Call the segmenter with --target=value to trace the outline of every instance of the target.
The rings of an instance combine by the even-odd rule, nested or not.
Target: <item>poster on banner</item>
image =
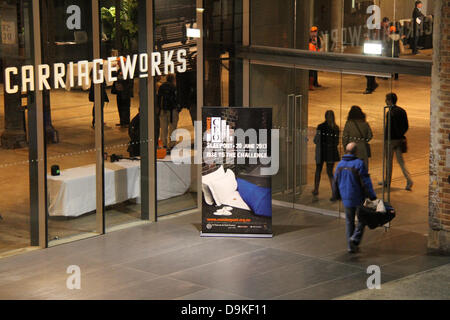
[[[202,236],[239,236],[272,237],[272,198],[271,175],[267,174],[271,159],[272,108],[240,108],[204,107],[202,114],[203,148],[202,181]]]

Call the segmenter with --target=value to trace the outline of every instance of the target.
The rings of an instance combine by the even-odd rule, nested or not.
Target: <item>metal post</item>
[[[42,90],[34,90],[34,114],[30,122],[34,122],[35,132],[30,132],[30,136],[35,135],[35,149],[36,159],[31,159],[31,168],[30,173],[33,169],[34,176],[30,176],[30,180],[37,178],[37,203],[30,205],[38,205],[37,218],[32,213],[31,220],[31,245],[38,245],[42,248],[48,247],[47,226],[47,205],[46,170],[46,150],[44,132],[43,99]],[[33,63],[36,71],[42,61],[40,23],[40,4],[38,0],[32,1],[33,31],[33,38],[34,58]],[[38,76],[35,72],[35,83],[38,83]],[[38,231],[38,236],[35,235]]]
[[[203,40],[204,36],[203,13],[204,13],[203,0],[196,0],[197,23],[197,27],[200,31],[200,38],[197,39],[197,61],[196,65],[197,71],[197,121],[202,121],[202,110],[204,103],[204,53]],[[197,175],[197,205],[200,210],[202,206],[202,164],[198,162],[197,167],[196,173]],[[202,130],[196,129],[195,135],[197,150],[194,151],[198,154],[197,155],[196,159],[202,159],[202,143],[203,139],[202,134]]]
[[[154,79],[149,72],[147,84],[148,109],[148,124],[147,133],[148,139],[147,150],[148,154],[149,186],[148,191],[149,211],[149,219],[152,223],[157,221],[157,199],[156,195],[157,173],[156,147],[157,141],[155,141],[155,102]],[[154,0],[146,0],[146,18],[147,22],[146,26],[147,42],[147,53],[151,54],[155,48],[154,43]]]
[[[105,234],[105,221],[104,208],[105,204],[104,187],[104,137],[103,133],[104,127],[104,123],[102,106],[103,100],[101,89],[101,84],[94,84],[94,92],[95,132],[96,167],[96,232],[100,234]],[[93,59],[100,59],[100,19],[99,4],[98,0],[94,0],[92,3],[92,19],[93,41]]]
[[[249,107],[250,105],[250,59],[243,59],[243,107]],[[250,0],[243,0],[243,46],[250,46]]]

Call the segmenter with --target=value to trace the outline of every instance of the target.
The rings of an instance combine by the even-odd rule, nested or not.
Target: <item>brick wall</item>
[[[446,157],[447,149],[450,149],[450,0],[434,0],[434,13],[435,17],[434,28],[434,48],[431,101],[431,131],[429,206],[429,223],[430,227],[428,245],[430,251],[435,251],[450,254],[450,167],[446,167],[446,161],[450,163],[450,159]]]

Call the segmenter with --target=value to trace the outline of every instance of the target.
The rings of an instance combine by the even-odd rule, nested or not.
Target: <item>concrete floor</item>
[[[274,207],[274,237],[270,239],[218,238],[203,238],[199,237],[200,213],[186,214],[163,219],[157,223],[139,226],[64,245],[7,258],[0,260],[0,299],[194,299],[334,299],[357,293],[356,299],[362,296],[369,276],[366,271],[369,265],[378,265],[381,269],[382,293],[395,285],[392,281],[449,264],[450,257],[426,255],[426,238],[423,234],[403,230],[395,227],[386,232],[382,229],[366,231],[360,253],[350,256],[346,251],[344,223],[341,219]],[[67,269],[71,264],[81,267],[81,290],[70,290],[66,289]],[[449,299],[448,283],[442,282],[445,277],[427,277],[427,287],[441,288],[434,291],[433,298]],[[412,280],[408,284],[415,289],[405,296],[420,299],[426,298],[427,291],[421,292]],[[403,295],[395,295],[394,299],[403,299]]]
[[[329,201],[330,188],[324,171],[319,196],[315,199],[311,194],[314,169],[314,146],[312,139],[316,126],[323,121],[323,116],[326,110],[331,109],[335,111],[338,124],[343,129],[348,111],[351,105],[360,105],[366,113],[374,134],[372,148],[374,156],[370,163],[370,170],[374,183],[381,181],[382,171],[382,110],[385,94],[391,90],[399,94],[399,105],[404,107],[408,112],[411,127],[408,133],[409,151],[405,156],[408,167],[414,178],[415,184],[412,192],[403,191],[405,182],[397,165],[395,163],[392,196],[392,201],[399,214],[393,224],[405,229],[423,234],[427,232],[429,127],[430,79],[423,77],[401,76],[401,81],[377,80],[380,86],[373,95],[362,95],[365,85],[365,78],[357,75],[344,75],[319,72],[319,80],[323,87],[309,93],[308,135],[309,139],[307,160],[307,185],[303,187],[302,195],[296,199],[297,203],[321,209],[339,210],[339,204],[332,205]],[[53,125],[59,130],[61,143],[54,145],[48,145],[48,167],[58,163],[62,169],[94,163],[94,140],[93,131],[90,127],[92,106],[87,100],[87,93],[79,91],[53,91],[52,96],[52,111]],[[0,176],[3,182],[0,186],[0,215],[4,216],[0,223],[0,253],[26,247],[29,243],[29,208],[28,153],[26,149],[12,150],[1,149],[0,154]],[[111,153],[125,154],[128,137],[126,130],[115,127],[118,119],[114,96],[110,95],[111,102],[105,106],[105,144],[106,152]],[[76,219],[49,219],[49,239],[62,238],[95,231],[95,213]],[[108,209],[106,221],[108,227],[139,221],[140,206],[126,203]],[[188,195],[178,198],[174,208],[174,201],[159,202],[160,212],[178,211],[195,205],[195,196]],[[189,113],[184,109],[178,126],[192,130]],[[4,122],[2,89],[0,92],[0,132]],[[138,112],[138,96],[137,91],[132,103],[132,116]],[[376,192],[380,195],[382,189],[378,188]]]

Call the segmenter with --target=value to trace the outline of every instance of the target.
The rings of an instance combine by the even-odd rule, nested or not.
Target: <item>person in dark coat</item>
[[[333,170],[336,162],[340,161],[339,151],[338,153],[339,137],[340,132],[335,120],[335,115],[332,110],[328,110],[325,114],[325,122],[321,123],[317,128],[316,134],[314,138],[314,142],[316,145],[316,151],[315,156],[316,160],[315,183],[313,192],[313,196],[317,196],[323,167],[323,164],[326,163],[327,169],[326,168],[331,187],[333,182]],[[336,201],[333,197],[329,200]]]
[[[363,236],[365,224],[359,221],[355,229],[355,219],[357,208],[364,204],[365,199],[376,200],[377,197],[374,191],[371,179],[364,162],[356,157],[358,145],[354,142],[352,142],[347,145],[345,154],[336,169],[333,186],[333,197],[342,201],[345,209],[346,219],[346,234],[348,246],[348,252],[353,253],[357,252]]]
[[[95,103],[94,84],[92,80],[92,72],[91,70],[90,76],[91,80],[91,84],[89,92],[89,101],[94,103],[94,105],[92,111],[92,127],[94,130],[95,126]],[[103,81],[101,84],[101,104],[102,114],[103,112],[105,103],[109,103],[109,99],[106,90],[106,85]]]
[[[411,46],[412,46],[412,54],[415,55],[419,53],[418,46],[421,32],[425,16],[424,15],[421,11],[420,9],[421,9],[423,5],[421,1],[416,1],[412,16],[413,32],[413,38]]]
[[[407,182],[405,189],[411,191],[413,183],[411,176],[405,165],[402,153],[407,150],[402,150],[402,145],[406,139],[405,135],[409,128],[409,124],[406,111],[402,108],[396,105],[398,99],[396,93],[390,93],[386,95],[386,105],[390,107],[386,119],[385,135],[386,145],[388,145],[387,141],[390,135],[390,139],[389,147],[386,151],[387,161],[387,182],[386,186],[391,184],[392,177],[393,161],[394,152],[396,155],[397,161]]]
[[[120,63],[118,63],[119,69],[115,75],[118,80],[113,83],[113,87],[110,93],[116,94],[117,100],[117,104],[120,121],[121,122],[115,125],[123,128],[127,128],[130,123],[130,117],[131,99],[134,95],[134,81],[131,79],[124,79],[123,73],[120,68]]]

